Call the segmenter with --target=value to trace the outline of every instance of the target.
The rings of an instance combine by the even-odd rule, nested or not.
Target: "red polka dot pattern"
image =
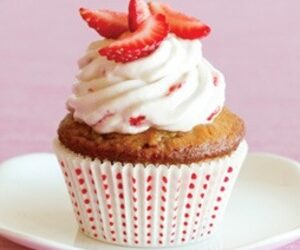
[[[131,185],[132,193],[131,193],[133,208],[132,213],[133,217],[133,221],[131,221],[133,224],[133,235],[134,243],[137,244],[138,240],[138,232],[139,232],[138,228],[139,224],[138,211],[138,193],[137,184],[138,186],[137,180],[136,178],[132,176],[131,179]],[[149,211],[149,208],[146,210]]]
[[[214,233],[222,217],[231,191],[240,167],[237,161],[227,160],[227,165],[217,164],[213,165],[208,164],[199,166],[193,164],[188,168],[157,166],[150,166],[146,168],[138,165],[130,165],[122,166],[118,164],[111,165],[109,162],[93,164],[82,164],[83,160],[70,162],[62,157],[59,162],[73,206],[74,211],[80,230],[92,238],[107,242],[121,245],[145,247],[155,247],[174,246],[204,239],[208,237]]]
[[[76,219],[79,225],[80,230],[83,232],[84,232],[84,228],[82,215],[79,209],[77,197],[75,196],[75,192],[73,191],[72,178],[70,178],[70,171],[67,166],[63,160],[61,160],[60,163],[61,169],[64,175],[65,182],[68,190],[69,196],[70,194],[72,205],[73,203],[73,208]]]
[[[147,177],[146,175],[145,187],[146,205],[146,228],[145,227],[146,234],[146,238],[147,244],[151,244],[152,242],[152,220],[153,216],[152,212],[153,212],[152,208],[153,198],[153,191],[152,187],[153,183],[153,179],[152,175],[148,175]]]

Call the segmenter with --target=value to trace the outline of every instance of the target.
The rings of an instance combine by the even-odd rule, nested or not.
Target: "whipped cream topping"
[[[83,122],[92,127],[97,132],[102,134],[112,132],[133,134],[143,132],[151,127],[169,131],[190,131],[195,125],[211,123],[222,109],[225,98],[225,83],[223,75],[208,62],[202,55],[202,46],[200,40],[184,40],[171,35],[165,39],[154,53],[147,57],[125,64],[115,63],[99,55],[98,50],[108,44],[111,40],[103,40],[92,43],[89,47],[84,57],[79,60],[80,73],[77,77],[79,82],[74,85],[72,96],[68,100],[67,104],[75,119]]]

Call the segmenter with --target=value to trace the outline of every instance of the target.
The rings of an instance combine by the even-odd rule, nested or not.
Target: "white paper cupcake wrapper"
[[[77,221],[82,232],[95,239],[115,244],[140,247],[159,247],[180,245],[207,238],[217,229],[220,223],[233,186],[247,152],[247,144],[244,140],[235,152],[228,156],[215,160],[187,165],[162,165],[124,164],[117,162],[102,161],[96,160],[76,154],[65,148],[59,141],[55,139],[54,148],[61,166],[74,209]]]

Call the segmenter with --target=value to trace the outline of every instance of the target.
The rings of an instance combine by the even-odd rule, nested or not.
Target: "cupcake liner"
[[[235,151],[229,155],[215,160],[185,165],[124,164],[117,162],[94,160],[88,157],[84,157],[67,149],[56,139],[54,143],[54,148],[62,170],[71,199],[78,224],[81,231],[92,238],[114,244],[139,247],[159,247],[180,245],[205,239],[215,232],[221,221],[232,189],[247,151],[247,144],[244,140]]]

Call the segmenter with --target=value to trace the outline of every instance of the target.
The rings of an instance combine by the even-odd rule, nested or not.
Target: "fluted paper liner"
[[[214,160],[186,165],[162,165],[124,164],[117,162],[94,160],[74,153],[64,147],[59,141],[55,139],[54,148],[61,166],[79,227],[82,232],[95,239],[115,244],[140,247],[144,246],[153,247],[173,246],[201,240],[210,236],[218,227],[220,223],[233,186],[247,152],[247,145],[245,141],[240,144],[237,150],[230,155]]]

